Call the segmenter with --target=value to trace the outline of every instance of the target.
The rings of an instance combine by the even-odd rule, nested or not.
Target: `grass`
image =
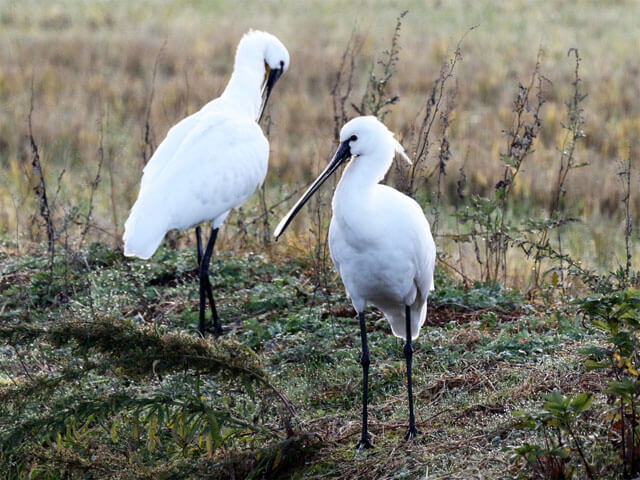
[[[465,290],[450,278],[439,276],[425,327],[415,345],[415,397],[417,425],[422,434],[409,446],[402,439],[407,422],[406,392],[402,342],[391,335],[386,321],[375,311],[367,312],[372,364],[370,383],[370,429],[375,448],[359,456],[353,451],[360,429],[361,393],[357,321],[335,277],[319,292],[314,289],[312,265],[306,262],[280,263],[276,259],[249,253],[239,257],[218,254],[213,263],[214,289],[222,318],[234,330],[221,342],[198,339],[195,254],[162,248],[151,262],[125,260],[116,250],[97,244],[75,254],[76,261],[56,263],[55,281],[48,286],[45,256],[3,257],[0,262],[1,320],[0,394],[1,402],[0,443],[4,453],[3,467],[11,474],[30,472],[32,478],[85,478],[87,474],[104,478],[207,478],[218,475],[283,478],[521,478],[512,448],[524,440],[535,441],[535,433],[516,430],[514,411],[530,409],[553,389],[570,394],[586,384],[599,390],[603,380],[597,373],[583,371],[581,349],[594,341],[577,318],[560,310],[543,312],[523,302],[517,292],[481,282]],[[199,409],[212,413],[221,426],[220,437],[209,437],[207,424]],[[286,403],[290,402],[298,414],[292,418]]]

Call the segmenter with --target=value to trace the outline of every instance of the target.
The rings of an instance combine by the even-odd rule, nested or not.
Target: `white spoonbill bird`
[[[245,34],[237,47],[233,72],[224,92],[197,112],[185,118],[172,127],[143,170],[139,194],[126,222],[123,238],[125,255],[148,259],[155,252],[168,230],[175,229],[184,230],[196,225],[197,253],[199,268],[200,293],[199,328],[201,334],[205,334],[205,313],[207,296],[211,307],[214,336],[222,334],[222,326],[215,307],[209,276],[209,265],[218,230],[232,208],[240,207],[264,181],[268,166],[269,144],[258,124],[275,83],[289,65],[289,52],[275,36],[265,32],[252,30]],[[200,222],[211,221],[211,234],[203,254],[201,237]]]
[[[426,318],[428,292],[433,289],[433,276],[436,252],[429,225],[420,206],[411,198],[390,187],[379,184],[391,165],[395,151],[410,162],[402,147],[385,125],[372,116],[362,116],[354,119],[345,124],[340,133],[340,145],[330,163],[277,226],[274,235],[279,237],[299,210],[341,164],[351,159],[338,184],[332,200],[333,213],[329,230],[329,244],[332,260],[344,283],[346,290],[359,317],[362,346],[361,364],[363,369],[363,413],[362,434],[356,449],[370,448],[371,444],[367,429],[367,401],[369,357],[364,311],[368,302],[382,311],[389,322],[394,335],[405,340],[404,355],[406,359],[408,383],[409,426],[405,439],[413,439],[417,434],[413,409],[412,384],[412,340],[416,339]]]

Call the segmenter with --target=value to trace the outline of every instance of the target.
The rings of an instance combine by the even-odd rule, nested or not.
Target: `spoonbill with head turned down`
[[[222,326],[215,307],[209,276],[209,265],[218,230],[232,208],[240,207],[264,181],[268,166],[269,144],[258,124],[275,83],[289,65],[289,52],[276,37],[266,32],[252,30],[245,34],[237,47],[233,72],[224,92],[197,112],[185,118],[171,128],[144,169],[138,197],[125,224],[124,238],[124,255],[148,259],[155,252],[167,231],[174,229],[184,230],[196,225],[197,253],[199,268],[200,292],[199,329],[204,336],[206,301],[208,297],[212,312],[214,335],[222,334]],[[211,234],[203,253],[200,222],[211,221]]]
[[[370,362],[364,312],[367,303],[371,303],[382,311],[390,324],[393,334],[405,340],[404,351],[407,368],[409,415],[409,427],[404,439],[410,440],[416,436],[412,389],[412,340],[416,339],[426,318],[428,292],[433,289],[433,276],[436,252],[429,225],[420,206],[412,199],[390,187],[379,184],[391,165],[395,151],[410,162],[403,149],[385,125],[372,116],[357,117],[345,124],[340,133],[340,145],[330,163],[277,226],[274,235],[278,238],[300,209],[341,164],[351,159],[338,184],[332,202],[333,213],[329,230],[329,244],[331,256],[359,318],[362,347],[361,363],[363,370],[363,417],[361,438],[356,447],[360,450],[371,446],[367,428],[368,371]]]

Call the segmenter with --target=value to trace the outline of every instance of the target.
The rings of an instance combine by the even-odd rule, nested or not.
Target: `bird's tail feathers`
[[[133,207],[125,224],[125,231],[123,235],[124,247],[124,252],[125,256],[133,256],[145,259],[150,258],[157,249],[162,241],[167,230],[166,226],[156,214],[161,212],[145,209],[139,200]]]
[[[383,308],[383,306],[377,305],[389,322],[393,335],[406,341],[406,324],[405,307],[395,305],[391,307]],[[420,330],[426,319],[427,307],[426,301],[422,302],[416,301],[411,307],[411,336],[413,341],[419,336]]]

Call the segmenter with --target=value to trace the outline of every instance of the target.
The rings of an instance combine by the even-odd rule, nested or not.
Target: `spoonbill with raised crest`
[[[333,213],[329,230],[329,244],[331,256],[359,318],[362,347],[363,393],[362,434],[356,448],[360,450],[371,447],[367,426],[368,373],[370,362],[364,311],[368,302],[380,309],[388,320],[394,335],[405,340],[404,355],[406,360],[409,414],[409,425],[405,440],[413,439],[418,434],[415,424],[412,389],[412,340],[416,339],[426,318],[428,293],[433,289],[433,276],[436,252],[429,225],[420,206],[411,198],[390,187],[379,184],[392,164],[394,153],[398,153],[411,163],[403,148],[384,124],[372,116],[362,116],[349,121],[341,130],[339,147],[330,163],[277,226],[274,233],[276,238],[280,236],[296,214],[325,181],[346,161],[351,160],[345,169],[334,194],[332,203]]]

